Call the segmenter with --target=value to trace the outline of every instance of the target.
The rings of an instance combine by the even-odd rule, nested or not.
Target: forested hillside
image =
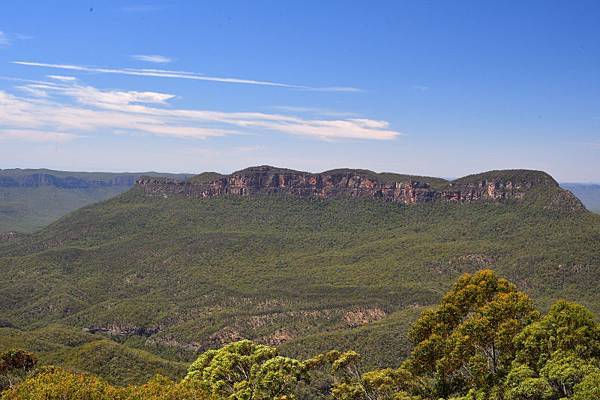
[[[533,400],[590,400],[600,397],[600,326],[591,312],[581,305],[562,300],[555,303],[545,315],[535,308],[531,299],[510,282],[497,276],[490,270],[482,270],[472,274],[464,274],[444,296],[439,305],[425,309],[409,331],[410,339],[414,347],[398,368],[365,369],[360,354],[353,350],[341,351],[335,349],[301,359],[282,356],[276,347],[242,340],[203,352],[188,368],[185,377],[176,381],[159,375],[140,386],[115,387],[100,378],[50,366],[39,366],[35,354],[16,349],[0,354],[0,397],[4,400],[68,399],[73,400],[95,399],[100,400],[166,399],[175,400],[222,399],[287,400],[292,399],[395,400]]]
[[[397,367],[412,350],[407,330],[425,308],[438,302],[460,274],[492,267],[534,298],[536,306],[545,311],[559,297],[577,301],[597,313],[599,309],[600,217],[583,209],[547,175],[528,171],[478,175],[458,182],[469,190],[485,190],[482,199],[458,201],[451,198],[466,198],[452,189],[448,199],[404,204],[375,197],[338,194],[328,197],[304,197],[284,192],[221,195],[204,198],[185,194],[159,195],[140,185],[113,199],[75,211],[36,234],[0,241],[0,268],[4,278],[0,283],[0,351],[19,346],[36,353],[41,361],[95,373],[114,384],[141,383],[158,372],[176,379],[184,375],[185,366],[200,353],[244,338],[279,348],[282,354],[303,359],[332,348],[360,351],[364,368]],[[489,194],[490,185],[521,194],[514,198],[503,197],[498,189]]]
[[[70,212],[87,205],[113,197],[131,188],[139,175],[168,176],[184,179],[187,175],[144,173],[99,173],[58,171],[43,169],[5,169],[0,171],[0,234],[8,232],[32,232],[42,228]]]

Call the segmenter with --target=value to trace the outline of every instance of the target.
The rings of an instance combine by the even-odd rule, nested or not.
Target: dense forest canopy
[[[243,340],[204,352],[189,366],[186,376],[177,382],[158,375],[143,385],[121,387],[110,385],[101,378],[51,366],[39,366],[33,354],[20,350],[3,353],[0,358],[0,382],[3,390],[1,400],[66,399],[123,399],[220,399],[243,400],[292,399],[389,400],[432,400],[441,399],[464,400],[592,400],[600,397],[600,325],[591,311],[578,304],[561,300],[554,303],[547,313],[542,313],[534,307],[532,300],[512,283],[498,276],[491,270],[482,270],[471,274],[463,274],[437,305],[426,309],[411,328],[412,352],[397,368],[365,370],[358,352],[332,350],[303,359],[282,356],[276,347]]]

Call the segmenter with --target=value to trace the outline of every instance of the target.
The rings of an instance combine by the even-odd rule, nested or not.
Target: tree
[[[294,391],[298,382],[305,376],[306,368],[305,364],[295,359],[279,356],[276,348],[254,343],[248,340],[242,340],[225,346],[218,350],[210,350],[201,355],[190,367],[185,380],[189,382],[197,383],[207,392],[214,396],[235,400],[289,399],[294,397]]]
[[[562,300],[555,303],[550,309],[548,313],[539,320],[526,327],[515,338],[515,344],[517,348],[516,359],[516,364],[526,366],[537,379],[543,379],[552,390],[552,398],[570,398],[576,393],[576,387],[581,387],[580,392],[590,390],[591,384],[587,377],[596,375],[600,370],[600,324],[596,323],[593,314],[581,305]]]
[[[539,317],[530,299],[526,294],[517,290],[515,285],[505,279],[497,277],[492,270],[484,270],[471,274],[465,274],[459,278],[452,290],[444,296],[440,305],[423,313],[411,329],[410,336],[415,344],[409,363],[414,374],[430,378],[434,396],[447,397],[453,393],[464,394],[471,388],[476,389],[492,388],[500,383],[507,373],[516,351],[513,339],[523,328]]]
[[[546,379],[536,376],[533,370],[526,365],[520,364],[515,364],[507,376],[505,384],[505,396],[506,400],[546,400],[551,399],[554,391]]]
[[[9,388],[26,377],[30,371],[34,369],[37,363],[37,358],[32,353],[22,350],[17,349],[15,350],[11,350],[0,354],[0,391],[6,388]]]
[[[51,400],[60,400],[64,399],[73,400],[98,400],[119,399],[121,398],[110,386],[100,379],[89,375],[78,374],[54,367],[44,367],[40,371],[4,393],[1,400],[36,400],[40,399]]]
[[[555,351],[569,351],[584,359],[600,358],[600,324],[596,323],[593,313],[580,304],[562,300],[555,303],[544,317],[526,327],[516,336],[515,341],[518,350],[517,355],[517,360],[528,365],[537,370],[542,368]]]
[[[42,368],[19,384],[2,393],[1,400],[139,400],[208,400],[209,396],[191,383],[176,383],[164,377],[157,376],[144,385],[138,386],[116,387],[112,386],[103,380],[91,375],[72,372],[64,369],[50,366]]]
[[[540,371],[540,375],[544,377],[550,384],[559,397],[568,397],[572,395],[574,386],[582,381],[583,378],[595,372],[600,372],[600,370],[591,363],[577,356],[574,352],[557,350],[559,351],[554,352]]]
[[[573,400],[579,400],[600,399],[600,372],[595,372],[590,374],[583,378],[583,380],[574,387],[574,391]]]
[[[390,399],[405,400],[417,400],[421,397],[412,395],[422,389],[419,384],[419,380],[407,370],[403,368],[394,369],[390,368],[376,370],[362,373],[360,369],[360,355],[354,351],[343,352],[331,351],[322,358],[331,362],[331,373],[334,377],[334,384],[331,391],[332,397],[339,400],[386,400]]]

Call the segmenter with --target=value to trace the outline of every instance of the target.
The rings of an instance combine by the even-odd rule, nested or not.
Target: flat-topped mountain
[[[249,167],[226,176],[215,173],[204,173],[188,180],[148,177],[142,177],[135,182],[142,189],[146,195],[166,197],[174,195],[201,198],[229,195],[240,196],[259,194],[283,193],[305,198],[332,198],[338,196],[373,198],[403,204],[425,203],[439,201],[462,202],[485,201],[504,201],[543,200],[547,209],[584,210],[583,204],[567,190],[561,189],[556,181],[549,175],[540,171],[516,170],[491,171],[450,181],[439,178],[425,177],[387,173],[376,173],[372,171],[352,169],[339,169],[316,173],[312,173],[268,166]]]

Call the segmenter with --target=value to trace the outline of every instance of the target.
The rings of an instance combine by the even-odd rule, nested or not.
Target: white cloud
[[[388,140],[399,136],[399,132],[389,129],[389,122],[362,118],[312,118],[273,113],[231,112],[174,108],[168,103],[176,96],[171,94],[147,91],[104,90],[70,81],[57,82],[33,82],[18,87],[29,96],[19,97],[0,90],[0,131],[15,130],[62,132],[73,135],[84,133],[143,134],[172,137],[202,139],[211,137],[241,134],[254,134],[263,131],[310,137],[327,140],[343,139]]]
[[[21,33],[8,34],[2,31],[0,31],[0,47],[7,47],[13,44],[13,41],[18,40],[28,40],[33,38],[32,36],[20,34]]]
[[[5,47],[10,45],[11,43],[10,39],[8,37],[4,32],[0,31],[0,47]]]
[[[14,140],[34,142],[65,142],[77,138],[77,135],[60,132],[54,132],[35,130],[4,129],[0,128],[0,141],[9,140]]]
[[[338,118],[345,117],[355,117],[358,115],[356,113],[331,110],[326,108],[310,107],[288,106],[272,106],[270,108],[275,110],[297,114],[307,114],[318,115],[326,117],[334,117]]]
[[[160,55],[131,55],[130,57],[137,60],[146,62],[155,63],[169,63],[173,61],[171,58]]]
[[[47,75],[48,78],[55,80],[62,81],[66,81],[71,82],[77,80],[77,78],[71,76],[55,75]]]
[[[23,86],[18,86],[17,88],[24,92],[25,92],[32,96],[40,98],[47,98],[48,96],[47,92],[44,90],[34,87],[30,85],[25,85]]]
[[[25,61],[13,61],[14,64],[28,66],[49,68],[83,72],[88,72],[150,77],[170,78],[227,83],[267,86],[313,91],[340,92],[357,92],[361,89],[349,87],[314,87],[276,82],[236,78],[208,76],[192,72],[151,69],[119,68],[93,67],[69,64],[56,64]]]

